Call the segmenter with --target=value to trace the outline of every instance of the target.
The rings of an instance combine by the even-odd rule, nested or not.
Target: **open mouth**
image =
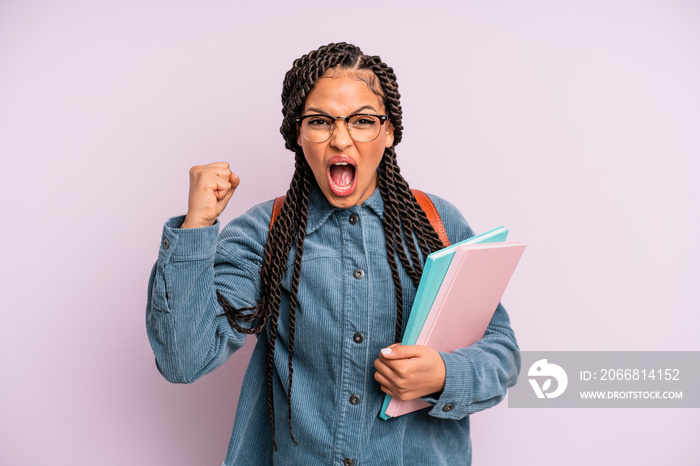
[[[337,161],[333,158],[328,166],[328,173],[329,187],[334,194],[341,196],[348,196],[354,192],[356,185],[356,167],[354,161],[347,157],[339,157]]]

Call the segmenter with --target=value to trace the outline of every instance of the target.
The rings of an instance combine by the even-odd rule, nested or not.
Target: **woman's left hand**
[[[407,401],[442,391],[445,383],[446,371],[443,359],[438,352],[425,346],[417,345],[402,345],[398,343],[382,350],[378,359],[375,360],[374,366],[377,371],[374,377],[381,385],[382,391],[402,401]]]

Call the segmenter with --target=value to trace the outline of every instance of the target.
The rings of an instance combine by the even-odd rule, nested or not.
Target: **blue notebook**
[[[408,321],[402,340],[402,345],[411,345],[415,344],[439,290],[446,273],[450,265],[457,247],[462,244],[473,244],[502,242],[506,240],[509,230],[502,226],[447,247],[441,250],[432,253],[427,257]],[[386,415],[386,409],[391,399],[390,395],[386,395],[380,414],[381,419],[388,419],[391,417]]]

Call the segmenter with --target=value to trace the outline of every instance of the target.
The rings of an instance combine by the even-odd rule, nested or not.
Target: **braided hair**
[[[261,278],[261,296],[257,305],[245,308],[234,308],[218,290],[218,299],[231,326],[239,332],[250,334],[268,329],[267,397],[273,444],[276,451],[273,394],[274,349],[278,331],[283,274],[293,243],[296,247],[289,300],[288,385],[287,389],[288,425],[291,438],[297,444],[292,432],[291,417],[291,399],[297,296],[308,217],[309,196],[315,179],[297,140],[297,126],[294,118],[301,115],[305,101],[319,78],[335,70],[357,72],[360,79],[364,80],[372,91],[383,99],[387,114],[394,129],[394,144],[385,150],[379,166],[378,183],[384,206],[383,222],[388,260],[395,288],[396,310],[395,342],[400,341],[404,321],[402,292],[398,261],[408,274],[415,287],[419,284],[423,264],[421,258],[443,247],[439,237],[402,176],[396,160],[394,146],[400,142],[403,130],[400,97],[394,71],[378,57],[365,55],[358,47],[345,43],[331,43],[296,59],[285,77],[282,94],[283,120],[280,130],[285,140],[285,147],[295,153],[295,171],[282,208],[270,231],[264,250]]]

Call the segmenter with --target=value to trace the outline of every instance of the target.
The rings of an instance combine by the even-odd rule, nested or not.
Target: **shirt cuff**
[[[208,227],[185,229],[180,228],[185,218],[184,214],[170,219],[164,224],[159,253],[159,262],[164,264],[170,261],[185,261],[200,260],[210,258],[215,255],[219,228],[219,221]]]
[[[422,397],[423,401],[427,402],[433,406],[429,414],[435,417],[449,419],[460,419],[468,414],[467,408],[466,397],[467,391],[471,384],[469,375],[471,372],[464,366],[469,364],[468,359],[452,353],[447,353],[441,352],[440,354],[445,364],[446,373],[445,384],[442,392],[431,396]]]

